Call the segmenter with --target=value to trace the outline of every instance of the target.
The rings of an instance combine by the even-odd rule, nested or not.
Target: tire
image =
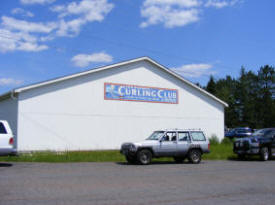
[[[267,147],[263,147],[260,152],[260,156],[262,161],[267,161],[269,158],[269,151]]]
[[[135,157],[126,156],[126,161],[130,164],[136,164],[137,161]]]
[[[183,157],[174,157],[174,161],[177,163],[183,163],[184,159]]]
[[[188,155],[188,159],[190,163],[196,164],[200,163],[201,159],[201,151],[196,149],[194,149],[190,151]]]
[[[143,165],[147,165],[151,163],[152,158],[152,154],[151,151],[150,151],[146,149],[139,151],[137,157],[138,162]]]

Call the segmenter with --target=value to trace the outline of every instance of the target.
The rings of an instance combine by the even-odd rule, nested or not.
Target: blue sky
[[[169,68],[174,70],[193,82],[198,82],[205,85],[211,74],[217,79],[227,75],[238,76],[241,66],[254,71],[258,70],[260,66],[267,64],[274,66],[275,34],[275,2],[271,0],[70,0],[3,0],[0,4],[0,93],[6,92],[16,87],[57,77],[142,56],[148,56]]]

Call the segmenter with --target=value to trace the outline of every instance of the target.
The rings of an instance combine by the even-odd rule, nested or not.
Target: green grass
[[[64,162],[115,162],[124,161],[124,157],[120,154],[118,150],[109,150],[107,151],[71,151],[56,153],[58,152],[37,152],[21,154],[18,156],[16,156],[0,157],[0,161],[11,162],[51,162],[55,163]]]
[[[210,150],[211,152],[208,154],[203,155],[202,159],[203,158],[205,160],[223,160],[235,158],[237,157],[236,154],[233,153],[233,145],[231,144],[223,144],[223,143],[221,144],[211,145]]]
[[[65,162],[63,163],[70,162],[125,162],[124,156],[120,154],[118,150],[109,150],[107,151],[82,151],[64,152],[60,153],[54,152],[37,152],[21,154],[18,156],[0,157],[0,162],[49,162],[54,163]],[[203,155],[203,160],[225,160],[229,158],[236,158],[232,151],[232,144],[216,144],[211,146],[211,153]],[[173,158],[161,158],[159,159],[154,159],[154,161],[173,161]]]

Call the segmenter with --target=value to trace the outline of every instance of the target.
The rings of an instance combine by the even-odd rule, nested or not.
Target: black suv
[[[248,137],[252,135],[253,131],[251,128],[245,127],[243,128],[235,128],[229,131],[225,134],[225,137],[232,139],[235,138],[239,138]]]
[[[238,139],[234,142],[234,146],[233,151],[237,154],[239,158],[243,158],[247,155],[258,155],[262,158],[261,159],[265,161],[269,159],[273,156],[275,156],[275,128],[264,128],[266,129],[261,129],[252,134],[251,137],[244,138]]]

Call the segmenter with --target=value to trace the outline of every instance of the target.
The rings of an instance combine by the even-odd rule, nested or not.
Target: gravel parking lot
[[[37,205],[41,204],[45,205],[74,205],[109,204],[113,205],[144,204],[178,204],[258,204],[275,204],[275,161],[262,162],[258,161],[204,161],[198,165],[189,164],[157,163],[147,166],[129,165],[125,163],[70,163],[66,164],[30,163],[16,163],[10,164],[4,163],[0,163],[0,205]]]

